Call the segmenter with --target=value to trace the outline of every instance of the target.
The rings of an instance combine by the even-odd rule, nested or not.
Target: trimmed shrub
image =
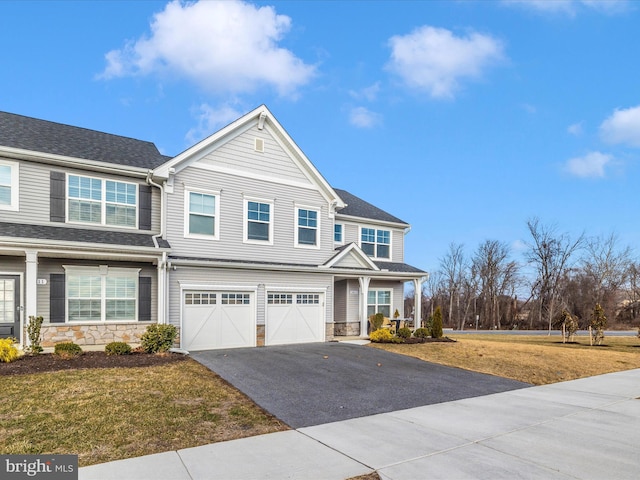
[[[377,329],[371,333],[369,337],[372,342],[379,343],[383,343],[390,342],[393,337],[389,330],[390,329]]]
[[[375,331],[380,330],[384,322],[384,315],[381,313],[377,313],[371,316],[372,331]]]
[[[434,313],[431,328],[431,334],[432,338],[437,339],[443,337],[443,326],[442,313],[440,307],[437,307]]]
[[[27,335],[31,344],[25,348],[26,352],[32,355],[36,355],[42,352],[44,350],[41,346],[41,328],[43,321],[43,316],[29,316],[29,322],[27,326]]]
[[[177,330],[174,325],[166,324],[154,324],[148,326],[141,338],[141,347],[148,353],[152,353],[167,352],[172,346],[177,334]]]
[[[426,328],[419,328],[414,331],[413,336],[417,338],[428,338],[430,334],[429,330]]]
[[[131,354],[132,350],[131,346],[125,342],[111,342],[105,346],[105,353],[108,355],[127,355]]]
[[[398,330],[396,334],[396,335],[401,338],[406,339],[410,338],[412,334],[411,329],[410,329],[406,327],[403,327],[399,329]]]
[[[63,342],[55,345],[54,348],[54,354],[64,358],[69,358],[78,356],[82,354],[83,352],[82,348],[78,345],[72,342]]]
[[[7,363],[11,362],[19,358],[19,353],[17,349],[13,343],[17,340],[13,338],[4,338],[0,340],[0,362]]]

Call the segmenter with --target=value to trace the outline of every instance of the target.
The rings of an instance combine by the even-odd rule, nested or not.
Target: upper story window
[[[4,162],[0,162],[0,209],[18,211],[19,195],[19,164],[14,162]]]
[[[68,199],[68,220],[72,222],[91,223],[128,227],[136,227],[137,219],[137,185],[135,184],[108,180],[104,181],[96,178],[73,175],[69,175],[67,195]]]
[[[297,210],[297,219],[296,244],[300,246],[319,246],[318,237],[318,211],[314,210],[299,208]]]
[[[186,192],[185,206],[188,220],[185,224],[185,235],[212,237],[214,239],[218,239],[218,231],[219,227],[216,220],[219,216],[218,211],[218,195],[189,191]]]
[[[273,244],[273,214],[272,216],[273,203],[269,202],[249,200],[245,200],[245,241],[251,243],[256,242]]]
[[[334,242],[336,243],[340,243],[340,244],[344,243],[343,236],[343,225],[341,224],[334,224]]]
[[[361,247],[364,252],[371,257],[377,258],[390,259],[390,231],[386,230],[367,228],[362,227],[361,230]]]

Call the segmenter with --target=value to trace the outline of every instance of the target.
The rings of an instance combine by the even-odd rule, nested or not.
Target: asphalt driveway
[[[526,383],[435,364],[369,347],[332,342],[281,346],[204,351],[191,353],[192,358],[205,365],[255,401],[260,406],[293,428],[298,428],[444,402],[508,391],[530,386]]]

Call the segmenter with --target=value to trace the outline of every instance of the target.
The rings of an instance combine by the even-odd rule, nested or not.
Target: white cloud
[[[503,58],[503,43],[488,35],[473,32],[465,36],[455,36],[450,30],[428,26],[423,26],[406,35],[392,36],[388,42],[392,50],[391,58],[386,68],[399,76],[409,87],[426,91],[434,98],[452,98],[462,79],[479,78],[487,67]]]
[[[613,156],[609,154],[605,154],[595,151],[597,152],[591,152],[582,157],[576,157],[568,160],[565,165],[565,170],[572,175],[585,178],[600,178],[605,176],[605,168],[611,164],[613,160]]]
[[[377,97],[380,90],[380,81],[373,84],[360,90],[350,90],[349,93],[350,96],[356,99],[364,99],[370,101],[374,101]]]
[[[613,144],[624,144],[635,147],[640,147],[640,106],[624,109],[616,109],[613,114],[603,121],[600,127],[600,134],[602,139],[607,142]]]
[[[629,5],[628,0],[502,0],[505,5],[522,7],[543,13],[558,14],[565,14],[571,16],[575,16],[581,10],[590,10],[607,14],[614,14],[626,11]]]
[[[577,136],[578,136],[582,135],[583,131],[583,122],[579,122],[571,125],[567,128],[567,132],[572,135]]]
[[[188,144],[192,145],[207,137],[221,128],[241,117],[245,113],[228,104],[215,108],[205,103],[196,108],[193,113],[197,120],[197,126],[189,130],[186,135],[186,139]]]
[[[382,116],[379,114],[371,111],[364,107],[356,107],[351,110],[349,116],[349,120],[352,125],[361,128],[372,128],[381,124],[382,122]]]
[[[521,106],[526,112],[530,114],[534,114],[537,113],[537,107],[534,105],[527,103],[523,103]]]
[[[291,17],[277,14],[274,7],[269,6],[259,7],[239,0],[223,1],[204,1],[189,3],[174,0],[152,18],[150,36],[143,36],[136,41],[127,43],[124,48],[108,52],[105,56],[107,65],[100,77],[106,79],[117,77],[169,73],[188,78],[208,90],[219,93],[235,93],[250,92],[261,86],[267,85],[273,87],[282,95],[294,94],[296,89],[310,81],[315,73],[315,67],[304,63],[289,50],[279,47],[278,43],[291,28]]]

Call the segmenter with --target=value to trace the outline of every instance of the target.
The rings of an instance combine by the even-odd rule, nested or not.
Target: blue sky
[[[527,239],[526,220],[533,216],[573,234],[605,235],[615,231],[623,244],[637,245],[640,240],[638,193],[640,166],[640,3],[620,1],[394,1],[178,2],[146,1],[110,2],[2,1],[0,7],[0,110],[152,141],[166,155],[174,155],[260,104],[266,104],[332,186],[344,188],[412,224],[406,243],[406,262],[427,270],[435,271],[450,242],[464,243],[469,254],[484,240],[494,239],[509,243],[517,260]]]

